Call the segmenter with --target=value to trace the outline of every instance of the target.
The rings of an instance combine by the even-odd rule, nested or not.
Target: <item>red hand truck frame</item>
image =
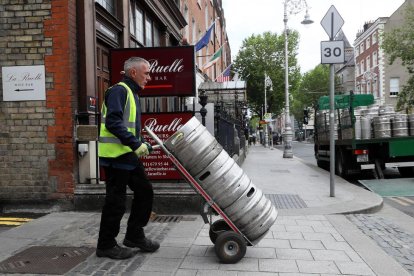
[[[207,212],[204,207],[204,216],[202,215],[205,222],[210,224],[210,230],[209,232],[211,241],[215,244],[215,252],[222,263],[236,263],[243,258],[246,252],[246,245],[254,245],[238,228],[223,211],[205,191],[193,177],[183,166],[180,162],[164,145],[161,139],[159,139],[157,135],[146,126],[145,125],[145,130],[151,138],[158,144],[152,148],[161,148],[170,160],[185,179],[195,189],[197,193],[201,195],[206,202],[222,219],[212,223],[212,216],[208,221],[206,214]]]

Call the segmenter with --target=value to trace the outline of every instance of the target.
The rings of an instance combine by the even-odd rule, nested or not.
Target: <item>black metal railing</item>
[[[244,129],[242,120],[238,120],[233,117],[230,112],[228,112],[220,106],[215,106],[215,136],[219,143],[220,143],[230,156],[237,154],[238,156],[240,153],[240,149],[245,147],[246,143],[246,139],[244,133]]]

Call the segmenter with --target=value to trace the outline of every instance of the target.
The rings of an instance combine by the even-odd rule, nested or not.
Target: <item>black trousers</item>
[[[106,193],[105,202],[102,210],[98,243],[97,247],[100,249],[108,249],[114,247],[117,243],[116,238],[120,230],[120,223],[126,209],[126,185],[133,191],[133,197],[130,215],[128,221],[126,234],[125,238],[132,241],[145,237],[142,227],[146,226],[151,215],[153,199],[153,190],[152,185],[146,176],[142,162],[139,160],[139,165],[133,170],[116,169],[111,167],[104,167],[106,178]]]

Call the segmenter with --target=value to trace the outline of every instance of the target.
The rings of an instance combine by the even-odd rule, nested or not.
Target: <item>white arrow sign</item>
[[[339,31],[343,25],[344,24],[344,20],[334,6],[332,5],[329,9],[326,14],[321,21],[321,24],[331,40],[332,40]]]

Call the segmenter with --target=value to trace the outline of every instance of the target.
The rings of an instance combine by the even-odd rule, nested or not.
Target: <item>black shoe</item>
[[[99,257],[107,257],[113,259],[127,259],[131,257],[135,254],[134,251],[128,248],[120,247],[119,245],[115,245],[115,246],[109,249],[97,249],[96,251],[96,255]]]
[[[128,247],[135,248],[137,247],[143,251],[148,252],[155,252],[160,246],[159,242],[153,241],[147,238],[143,238],[135,241],[131,241],[126,239],[124,239],[123,244]]]

